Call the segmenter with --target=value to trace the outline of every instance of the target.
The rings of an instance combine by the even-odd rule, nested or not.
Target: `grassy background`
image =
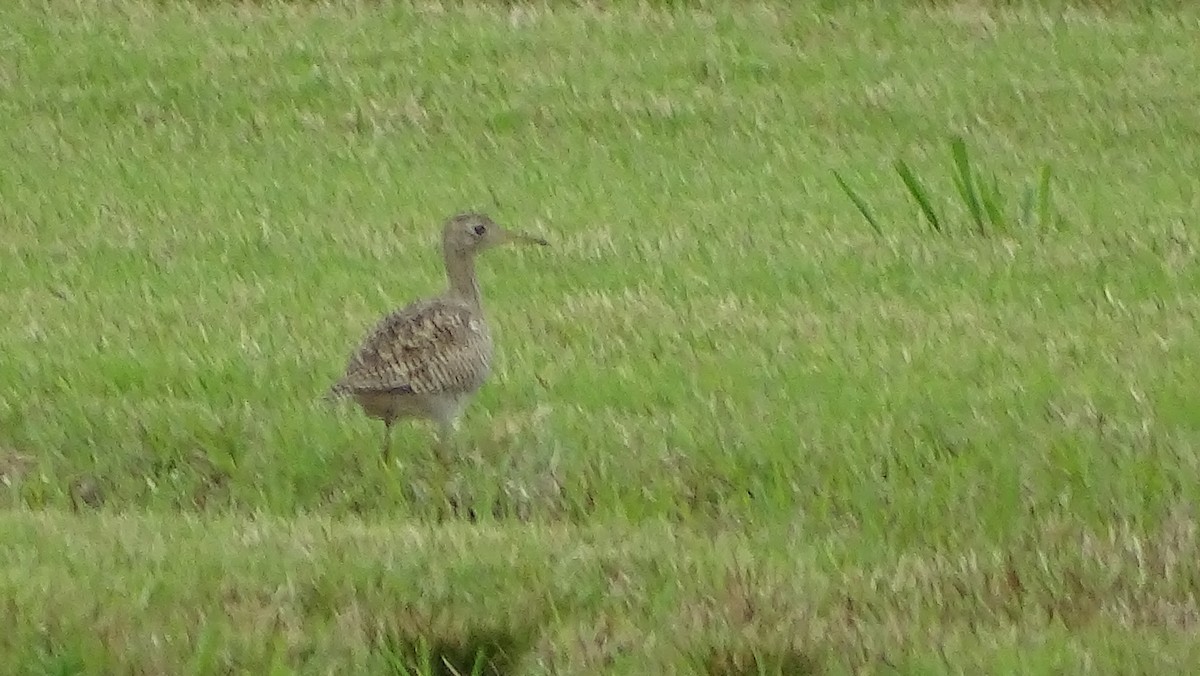
[[[478,631],[526,638],[514,671],[616,669],[571,632],[624,631],[627,658],[721,673],[722,663],[678,657],[767,650],[779,670],[854,668],[909,660],[907,669],[1046,669],[1172,664],[1196,654],[1184,631],[1197,617],[1193,495],[1200,495],[1200,420],[1194,413],[1200,279],[1196,265],[1200,116],[1199,13],[1164,5],[999,7],[980,3],[827,9],[715,3],[676,9],[465,5],[44,3],[21,0],[0,8],[0,138],[7,155],[0,177],[0,502],[5,504],[2,596],[16,620],[12,658],[173,671],[220,664],[322,668],[345,656],[315,638],[353,604],[368,620],[442,598],[421,581],[438,571],[481,586],[470,604],[448,606],[458,645],[492,645]],[[463,208],[485,208],[501,222],[547,235],[552,250],[491,252],[482,265],[484,293],[500,346],[494,377],[466,414],[461,459],[435,463],[426,427],[397,428],[397,467],[378,463],[379,424],[317,400],[378,315],[443,283],[435,244],[439,220]],[[1052,164],[1063,225],[978,238],[952,204],[950,234],[930,234],[890,166],[901,155],[950,203],[949,134],[961,134],[1007,187]],[[687,561],[719,579],[730,567],[726,545],[772,583],[748,585],[805,628],[784,637],[770,613],[717,629],[664,620],[700,602],[708,578],[662,572]],[[289,589],[289,558],[311,547],[310,574],[332,576],[331,599],[260,627],[236,612],[181,611],[225,588]],[[908,560],[943,561],[942,594],[884,585]],[[646,591],[636,603],[615,604],[596,546],[628,568]],[[885,228],[876,236],[836,184],[836,169],[870,199]],[[394,658],[443,626],[418,614],[383,651]],[[173,649],[149,650],[156,625],[128,626],[150,603],[173,607],[157,617]],[[838,615],[822,591],[857,573],[860,597]],[[977,599],[996,580],[1041,594],[1001,606]],[[105,646],[70,623],[106,622],[135,634]],[[1104,599],[1070,623],[1046,609],[1080,597]],[[552,568],[544,595],[521,581]],[[254,652],[276,640],[308,647],[290,652]],[[866,622],[895,631],[827,634]],[[1003,571],[1009,556],[1029,566],[1013,579]],[[661,643],[629,639],[661,625]],[[247,552],[246,534],[263,532],[264,546]],[[138,588],[158,602],[117,593]]]

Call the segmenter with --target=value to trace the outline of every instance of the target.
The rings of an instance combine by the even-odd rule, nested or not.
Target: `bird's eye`
[[[486,226],[482,224],[474,225],[474,232],[477,236],[481,236],[485,234],[486,230]]]

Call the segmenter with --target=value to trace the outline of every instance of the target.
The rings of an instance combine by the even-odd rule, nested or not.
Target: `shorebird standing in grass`
[[[437,423],[439,442],[444,444],[456,429],[461,412],[488,377],[494,346],[484,314],[474,260],[481,251],[508,243],[548,244],[542,237],[506,230],[483,213],[469,212],[450,217],[443,226],[442,245],[448,288],[438,296],[414,302],[384,317],[369,334],[347,364],[344,374],[327,392],[327,399],[352,398],[369,417],[384,421],[382,453],[385,462],[389,458],[392,426],[400,419],[427,419]]]

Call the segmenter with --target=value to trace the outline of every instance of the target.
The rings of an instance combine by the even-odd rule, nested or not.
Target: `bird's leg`
[[[436,437],[437,452],[440,460],[444,463],[450,462],[454,454],[453,442],[455,434],[457,430],[457,419],[450,419],[443,419],[438,421],[438,431]]]
[[[394,422],[394,418],[389,417],[384,419],[384,423],[385,427],[383,435],[381,454],[382,460],[386,465],[389,462],[390,458],[390,437],[392,426]]]

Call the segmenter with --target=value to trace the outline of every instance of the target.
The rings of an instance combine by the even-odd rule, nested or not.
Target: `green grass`
[[[1125,5],[851,4],[842,9],[718,3],[689,7],[508,7],[498,3],[290,4],[17,1],[0,9],[0,313],[0,608],[7,619],[0,670],[45,673],[383,670],[430,672],[442,657],[469,674],[481,649],[493,673],[705,673],[888,672],[1184,671],[1197,660],[1195,496],[1200,495],[1196,227],[1200,165],[1200,13],[1168,3]],[[469,207],[550,238],[550,250],[490,252],[482,265],[484,293],[499,345],[493,378],[466,413],[456,462],[436,463],[426,426],[396,429],[396,467],[378,463],[379,424],[319,398],[378,315],[442,284],[435,238],[441,218]],[[945,141],[962,137],[976,178],[1009,218],[1044,209],[1021,192],[1051,166],[1058,225],[975,231],[993,215],[960,195],[961,172]],[[897,174],[896,157],[918,178],[945,231],[934,233]],[[844,192],[848,185],[869,207],[874,227]]]
[[[1066,226],[1065,218],[1054,208],[1051,165],[1044,163],[1035,181],[1030,181],[1022,191],[1019,203],[1015,206],[1004,197],[1005,193],[994,174],[987,180],[973,168],[965,142],[961,136],[954,136],[949,143],[953,172],[953,182],[963,205],[973,221],[973,231],[980,236],[1006,233],[1015,225],[1025,228],[1040,227],[1054,227],[1060,229]],[[932,231],[939,234],[945,233],[943,221],[929,191],[903,158],[897,158],[894,163],[897,174],[923,215]],[[883,235],[883,227],[875,216],[867,200],[850,186],[851,185],[835,170],[833,176],[845,193],[877,234]]]
[[[814,536],[787,528],[756,534],[726,532],[702,535],[662,523],[621,527],[417,525],[306,517],[279,519],[10,513],[0,518],[0,535],[25,547],[10,550],[0,571],[0,593],[25,614],[0,637],[5,660],[61,673],[84,661],[92,673],[123,673],[138,668],[156,673],[219,672],[256,665],[256,671],[303,664],[305,671],[370,673],[446,662],[461,673],[485,664],[484,673],[780,673],[878,671],[922,674],[952,668],[1014,673],[1061,673],[1091,662],[1109,673],[1163,673],[1200,658],[1194,635],[1195,561],[1200,552],[1194,525],[1182,514],[1151,534],[1139,535],[1123,522],[1092,533],[1060,521],[1005,547],[979,543],[950,552],[918,548],[867,563],[841,535]]]

